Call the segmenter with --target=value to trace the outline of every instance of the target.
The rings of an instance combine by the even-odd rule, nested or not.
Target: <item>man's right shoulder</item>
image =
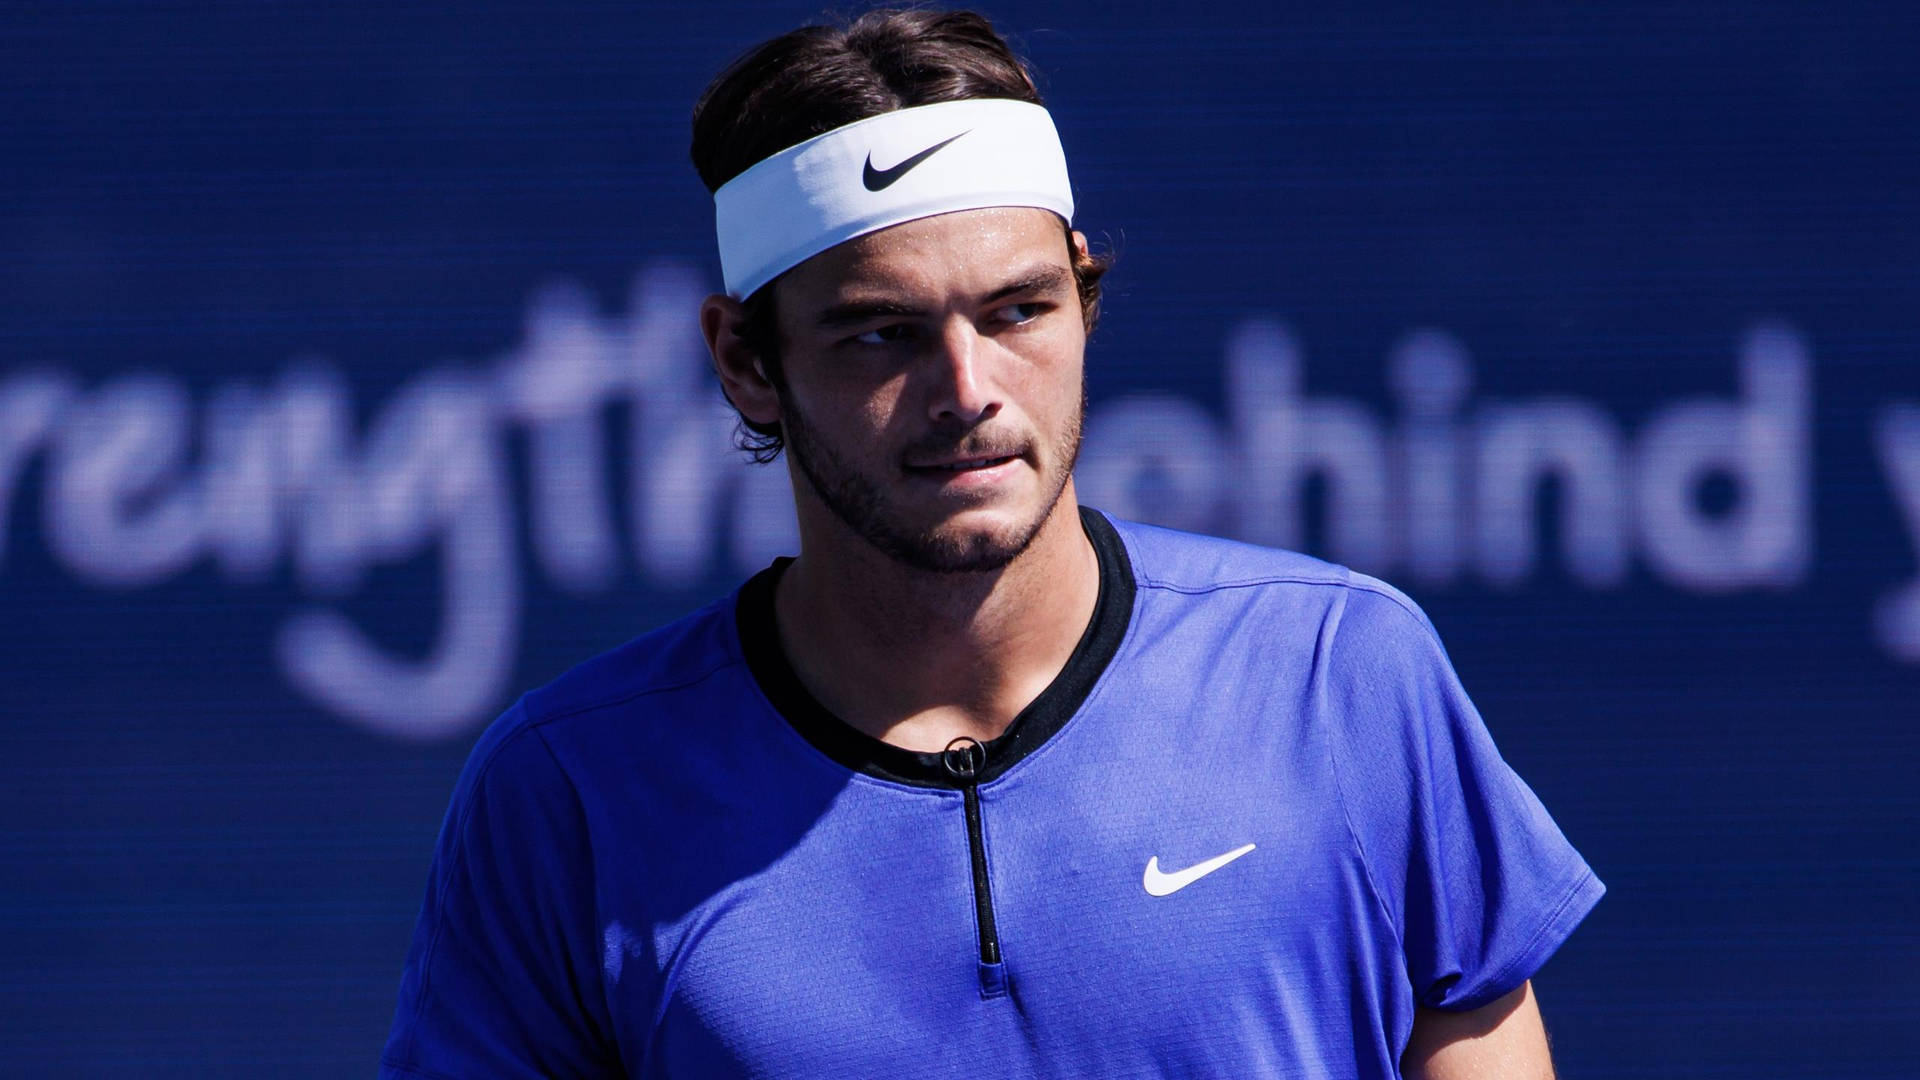
[[[457,780],[448,820],[456,835],[463,835],[476,806],[541,807],[551,820],[586,813],[590,827],[622,829],[667,814],[691,789],[736,792],[747,786],[761,755],[771,710],[742,658],[731,595],[574,666],[548,683],[520,696],[480,733]]]
[[[615,708],[654,695],[664,695],[693,688],[743,662],[733,611],[735,594],[729,594],[695,611],[578,664],[546,684],[527,692],[501,721],[544,726],[571,717]]]

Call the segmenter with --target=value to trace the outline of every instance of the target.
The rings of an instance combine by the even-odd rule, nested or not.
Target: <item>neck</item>
[[[907,566],[852,535],[838,522],[802,521],[802,553],[781,577],[774,606],[780,639],[797,676],[823,706],[860,731],[909,750],[936,751],[961,735],[983,741],[998,736],[1065,666],[1092,616],[1099,590],[1098,560],[1082,528],[1070,483],[1026,551],[999,570],[975,573],[936,573]],[[819,535],[830,527],[843,535]]]

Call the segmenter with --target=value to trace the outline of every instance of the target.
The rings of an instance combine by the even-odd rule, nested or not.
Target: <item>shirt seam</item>
[[[632,701],[642,697],[696,685],[737,662],[730,660],[683,681],[662,686],[650,686],[619,696],[537,717],[528,709],[526,695],[520,697],[508,711],[518,711],[524,723],[505,736],[489,751],[476,770],[472,786],[472,793],[480,791],[497,758],[517,740],[530,733],[534,734],[552,757],[552,750],[537,730],[550,723]],[[410,1053],[417,1043],[420,1018],[433,991],[433,959],[447,923],[446,898],[454,879],[464,868],[462,841],[467,834],[476,798],[471,795],[465,801],[450,837],[453,843],[446,874],[435,893],[436,920],[421,961],[420,988],[409,1018],[406,1048]],[[578,794],[562,768],[561,773],[578,800]]]
[[[627,703],[642,697],[684,689],[701,683],[740,661],[729,655],[725,660],[700,673],[676,682],[647,686],[618,695],[537,715],[522,708],[530,726],[536,726]]]
[[[497,757],[513,742],[533,729],[530,722],[505,736],[490,750],[476,771],[472,791],[464,801],[449,837],[451,848],[446,872],[434,894],[436,917],[431,935],[421,958],[420,987],[409,1018],[406,1048],[410,1055],[417,1043],[421,1015],[433,991],[433,961],[447,922],[446,898],[454,879],[464,869],[464,843],[477,794]],[[518,711],[523,718],[528,716],[523,697],[514,703],[509,712]]]
[[[1424,625],[1426,621],[1417,608],[1391,588],[1347,579],[1341,580],[1295,575],[1265,575],[1256,577],[1232,579],[1200,585],[1192,585],[1160,580],[1141,575],[1138,579],[1139,586],[1188,595],[1199,595],[1233,589],[1249,588],[1275,584],[1294,584],[1313,585],[1369,593],[1391,601]]]
[[[384,1055],[380,1060],[382,1067],[427,1080],[456,1080],[456,1078],[441,1073],[402,1063]]]
[[[568,772],[541,729],[545,721],[530,722],[529,727],[566,785],[585,829],[582,836],[587,851],[586,868],[592,883],[593,926],[598,928],[600,916],[597,885],[597,866],[593,857],[591,838],[591,819],[578,786]],[[613,1011],[612,1003],[605,1000],[607,983],[605,967],[606,953],[605,948],[595,948],[598,993],[602,994],[603,1006],[610,1019]],[[611,1047],[618,1058],[617,1040],[610,1047],[608,1040],[616,1038],[611,1031],[598,1032],[601,1043],[600,1050],[603,1055]],[[595,1018],[587,1017],[591,1024]]]
[[[1327,742],[1327,753],[1343,823],[1358,859],[1363,879],[1376,907],[1391,929],[1400,952],[1405,954],[1405,932],[1400,920],[1395,917],[1378,883],[1359,832],[1354,821],[1340,762],[1339,741],[1326,701],[1327,685],[1333,660],[1334,643],[1346,610],[1346,594],[1342,593],[1328,619],[1328,625],[1320,637],[1324,645],[1320,675],[1315,681],[1315,705]]]

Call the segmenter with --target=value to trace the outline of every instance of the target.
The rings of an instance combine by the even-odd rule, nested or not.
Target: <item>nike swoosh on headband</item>
[[[968,133],[970,128],[931,146],[885,170],[875,170],[869,152],[863,170],[863,184],[868,191],[879,192],[890,186],[911,170],[941,149]]]

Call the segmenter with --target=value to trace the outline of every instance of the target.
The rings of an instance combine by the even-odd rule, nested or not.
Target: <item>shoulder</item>
[[[696,686],[742,661],[733,616],[734,593],[698,610],[578,664],[550,682],[526,693],[519,704],[526,724],[541,725]]]
[[[622,746],[632,741],[655,742],[671,718],[699,708],[676,694],[696,695],[741,663],[730,594],[698,610],[579,663],[551,681],[522,695],[481,733],[470,754],[459,786],[466,790],[541,783],[556,787],[597,756],[619,753]]]
[[[1431,623],[1413,599],[1385,581],[1306,554],[1109,518],[1127,551],[1139,589],[1191,596],[1244,591],[1317,599],[1338,622],[1354,624],[1347,628],[1370,636],[1425,637],[1433,634]]]
[[[1452,681],[1451,664],[1426,613],[1402,591],[1378,578],[1304,554],[1122,521],[1112,521],[1131,562],[1137,589],[1136,610],[1149,638],[1162,642],[1181,630],[1193,648],[1237,656],[1255,655],[1270,663],[1285,655],[1299,664],[1297,671],[1327,699],[1382,697],[1390,686],[1403,694],[1416,685],[1437,686]]]
[[[1139,587],[1185,593],[1199,593],[1276,584],[1292,584],[1344,586],[1353,573],[1344,567],[1295,552],[1127,521],[1105,515],[1124,542]]]
[[[648,701],[698,689],[742,662],[733,617],[733,593],[698,610],[579,663],[546,684],[526,692],[483,731],[471,755],[471,764],[484,769],[487,762],[505,752],[515,756],[528,754],[525,745],[553,739],[558,730],[577,726],[574,721],[616,713],[623,726],[650,713]]]

